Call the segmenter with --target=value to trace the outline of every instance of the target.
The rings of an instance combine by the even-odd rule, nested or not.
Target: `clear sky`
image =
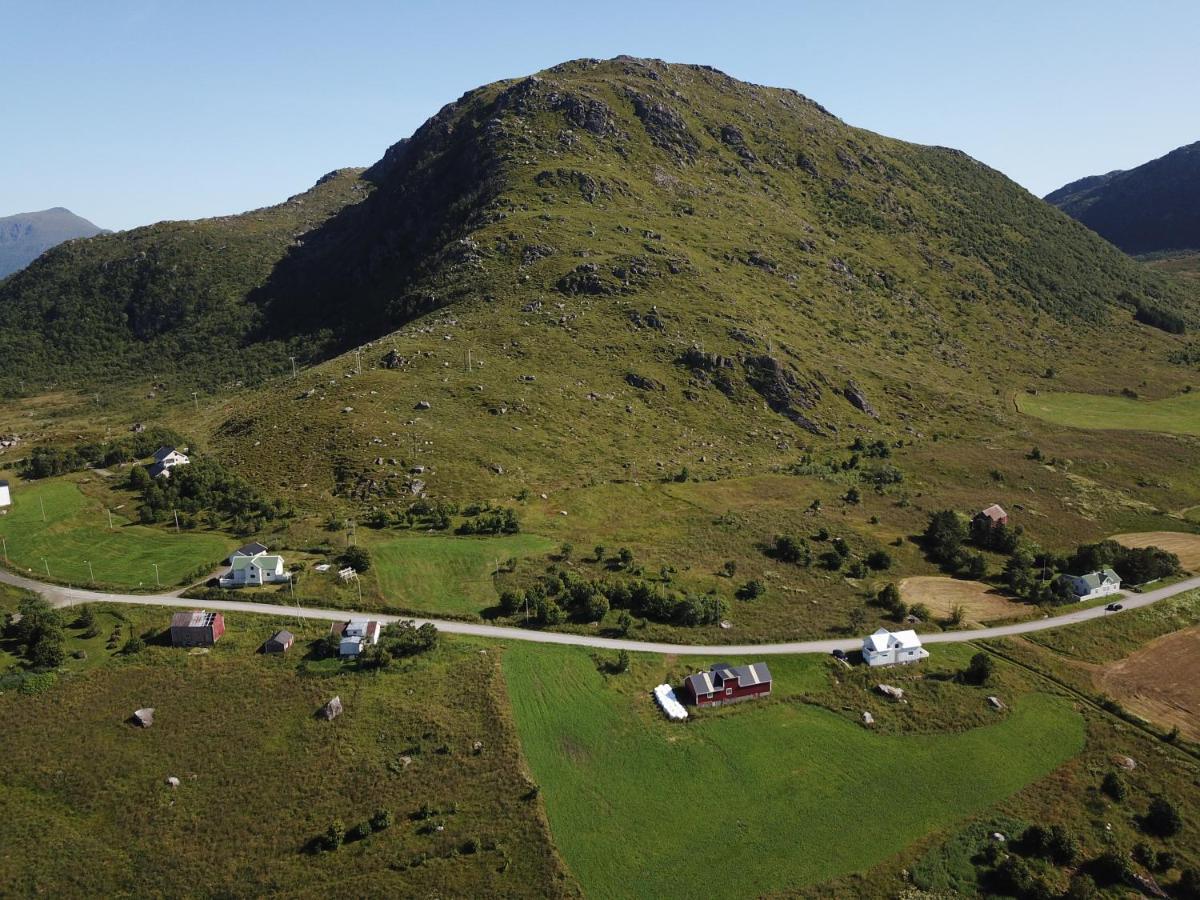
[[[984,2],[964,0],[658,2],[401,2],[274,0],[0,0],[0,215],[62,205],[108,228],[235,212],[280,201],[336,167],[369,164],[442,106],[480,83],[524,75],[571,58],[626,54],[708,64],[744,80],[797,89],[852,124],[913,141],[959,147],[1040,194],[1083,175],[1130,167],[1200,138],[1200,3],[1195,0]]]

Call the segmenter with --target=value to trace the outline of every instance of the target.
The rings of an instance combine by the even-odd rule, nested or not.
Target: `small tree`
[[[994,660],[988,653],[981,651],[973,655],[968,666],[962,673],[962,680],[968,683],[976,685],[983,685],[987,683],[994,671]]]
[[[764,595],[766,591],[766,586],[760,579],[752,579],[742,585],[737,592],[737,597],[742,600],[751,601],[755,600]]]
[[[374,813],[370,821],[371,828],[375,831],[381,831],[391,827],[394,822],[394,818],[393,813],[389,810],[381,808]]]
[[[626,635],[629,631],[633,624],[633,618],[629,612],[622,610],[619,614],[616,621],[616,625],[618,632],[622,635]]]
[[[722,572],[725,577],[731,578],[735,575],[737,567],[736,562],[732,560],[727,560],[722,567]]]
[[[561,546],[559,555],[562,560],[566,561],[570,559],[573,552],[573,545],[569,542],[564,542]]]
[[[1165,798],[1160,796],[1152,800],[1146,814],[1142,819],[1141,823],[1143,830],[1150,834],[1162,837],[1170,837],[1178,833],[1182,827],[1182,819],[1175,805]]]
[[[602,563],[605,558],[606,548],[602,545],[596,545],[594,549],[594,555],[596,563]]]
[[[631,550],[626,547],[622,547],[618,552],[618,560],[622,569],[629,569],[632,565],[634,560],[634,556]]]
[[[339,558],[340,562],[345,566],[353,568],[358,573],[364,573],[370,569],[371,563],[371,559],[368,551],[365,547],[356,544],[346,547],[341,554]]]
[[[135,655],[145,649],[145,641],[140,637],[132,634],[125,642],[120,651],[121,655]]]
[[[591,595],[586,602],[586,614],[588,621],[595,622],[600,622],[609,611],[610,605],[608,598],[603,594],[598,592]]]
[[[346,828],[344,823],[340,820],[334,820],[327,829],[324,842],[327,850],[334,851],[339,850],[346,838]]]
[[[891,567],[892,563],[892,556],[886,551],[881,549],[873,551],[867,555],[865,559],[867,566],[876,571],[882,571]]]
[[[1127,789],[1124,781],[1120,775],[1114,771],[1110,771],[1105,775],[1101,785],[1101,790],[1113,800],[1119,802],[1124,800],[1127,794]]]
[[[859,504],[861,501],[861,496],[858,488],[853,486],[848,489],[843,498],[848,504],[855,505]]]
[[[631,662],[629,652],[623,649],[618,652],[614,670],[617,673],[625,673],[629,671]]]
[[[954,626],[960,625],[964,621],[966,613],[964,604],[956,604],[951,609],[947,619],[947,624]]]
[[[892,582],[888,582],[876,595],[876,603],[881,607],[887,609],[891,609],[902,602],[901,595],[896,584]]]
[[[371,825],[367,822],[361,822],[352,827],[345,838],[351,841],[358,841],[363,840],[369,836],[371,832]]]

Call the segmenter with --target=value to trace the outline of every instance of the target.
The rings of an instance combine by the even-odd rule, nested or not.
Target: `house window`
[[[731,696],[733,692],[733,688],[727,688],[725,692],[726,696]]]

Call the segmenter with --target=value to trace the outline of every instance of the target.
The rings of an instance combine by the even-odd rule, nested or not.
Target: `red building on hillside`
[[[171,645],[184,647],[203,646],[212,646],[225,633],[225,626],[222,614],[203,611],[192,611],[173,614],[170,629]]]
[[[715,706],[770,695],[772,688],[772,677],[766,664],[762,662],[744,666],[730,666],[726,664],[716,664],[709,671],[693,674],[684,680],[684,694],[696,706]]]

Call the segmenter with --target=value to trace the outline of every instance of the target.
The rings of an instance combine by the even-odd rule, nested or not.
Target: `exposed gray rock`
[[[665,385],[658,381],[652,378],[634,373],[628,373],[625,377],[626,382],[637,389],[645,391],[665,391]]]
[[[844,389],[843,393],[846,398],[852,405],[872,418],[879,418],[878,414],[861,389],[854,380],[850,380]]]

